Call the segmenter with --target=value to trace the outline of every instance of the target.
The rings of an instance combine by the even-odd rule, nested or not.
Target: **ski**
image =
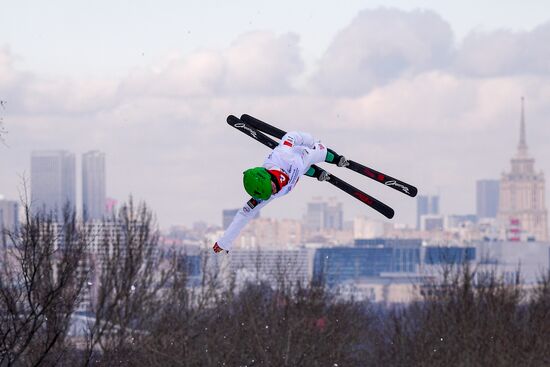
[[[411,185],[386,174],[380,172],[352,160],[348,160],[348,165],[345,167],[367,177],[405,194],[414,198],[417,194],[417,188]],[[260,131],[280,139],[287,133],[285,131],[271,125],[247,114],[243,114],[241,117],[241,121],[250,125]],[[330,148],[330,152],[335,153]]]
[[[377,199],[367,194],[344,181],[316,165],[312,165],[313,172],[307,176],[316,178],[321,181],[326,181],[357,199],[380,213],[390,219],[394,216],[394,210],[390,207]],[[227,123],[247,135],[272,149],[276,148],[279,144],[274,140],[249,124],[230,114],[227,118]]]

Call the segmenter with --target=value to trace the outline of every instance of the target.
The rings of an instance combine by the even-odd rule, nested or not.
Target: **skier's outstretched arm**
[[[229,251],[232,247],[234,241],[248,222],[257,216],[262,208],[274,198],[272,196],[269,200],[261,201],[255,199],[251,199],[238,211],[233,220],[220,239],[216,243],[222,250]]]

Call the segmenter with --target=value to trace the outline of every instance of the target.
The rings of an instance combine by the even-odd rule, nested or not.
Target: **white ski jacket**
[[[247,223],[258,215],[261,209],[274,199],[288,194],[296,185],[300,177],[307,172],[311,165],[324,161],[327,154],[327,150],[325,146],[313,138],[310,134],[302,132],[289,132],[284,135],[279,144],[267,157],[262,166],[268,170],[279,169],[289,176],[289,181],[279,192],[273,195],[267,200],[263,201],[254,199],[249,200],[237,213],[229,226],[223,235],[217,242],[222,249],[229,251],[233,247],[233,242]]]

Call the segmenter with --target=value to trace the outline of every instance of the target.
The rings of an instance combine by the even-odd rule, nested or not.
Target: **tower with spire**
[[[534,158],[529,157],[526,139],[526,130],[524,104],[524,98],[521,97],[520,137],[516,154],[511,160],[511,171],[502,174],[500,186],[500,200],[498,214],[499,221],[505,225],[507,232],[507,239],[519,241],[525,240],[548,241],[548,232],[547,211],[545,205],[545,181],[543,172],[536,172],[534,166]]]

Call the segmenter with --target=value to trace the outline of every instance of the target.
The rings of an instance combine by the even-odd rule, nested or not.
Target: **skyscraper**
[[[17,201],[5,200],[0,195],[0,244],[6,247],[7,241],[7,235],[6,231],[16,231],[18,227],[19,223],[18,212],[19,209]]]
[[[534,239],[538,241],[548,241],[547,211],[545,205],[545,181],[543,172],[535,172],[534,165],[534,159],[529,157],[526,141],[526,130],[524,108],[524,100],[522,96],[521,102],[520,137],[516,154],[511,160],[511,172],[503,173],[500,186],[500,203],[497,217],[499,221],[507,226],[509,233],[513,232],[512,236],[516,239]],[[518,237],[517,233],[518,227],[523,235]]]
[[[103,152],[95,151],[90,151],[82,155],[82,192],[83,218],[86,220],[102,219],[106,213],[106,182],[105,155]]]
[[[343,230],[343,212],[342,203],[337,202],[335,198],[331,198],[327,204],[325,208],[324,223],[324,228],[326,229]]]
[[[428,202],[429,214],[439,214],[439,196],[430,196]]]
[[[314,197],[312,202],[307,203],[307,211],[305,217],[305,228],[311,231],[319,231],[325,229],[343,230],[343,213],[342,204],[338,202],[332,197],[328,202],[323,200],[321,197]]]
[[[478,180],[476,183],[476,213],[478,218],[496,218],[499,204],[499,196],[500,182],[497,180]]]
[[[67,204],[71,210],[75,210],[76,204],[76,187],[75,164],[75,157],[72,153],[62,150],[55,151],[33,151],[31,157],[31,207],[33,211],[44,210],[47,212],[56,211],[58,219],[62,218],[63,210]]]
[[[323,228],[324,224],[324,219],[326,204],[321,197],[314,197],[312,202],[308,202],[305,218],[304,217],[305,228],[310,231],[319,231]]]
[[[431,196],[421,195],[417,197],[417,229],[421,229],[421,217],[424,215],[435,215],[439,214],[439,196]]]

